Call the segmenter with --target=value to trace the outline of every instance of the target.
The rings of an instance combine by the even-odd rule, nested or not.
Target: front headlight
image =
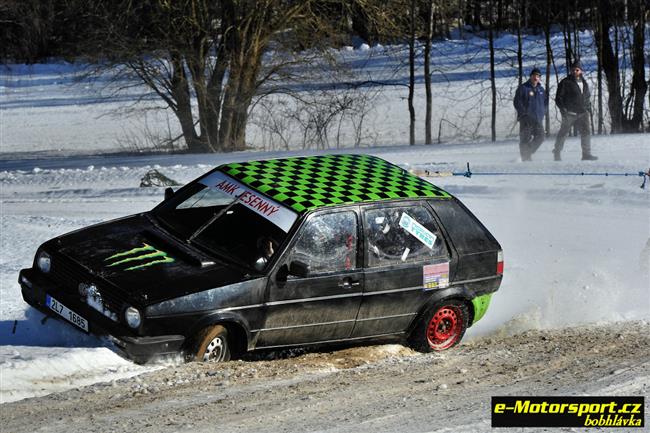
[[[135,329],[139,327],[141,323],[141,316],[140,311],[133,307],[129,307],[124,311],[124,316],[125,320],[129,327]]]
[[[51,268],[51,259],[50,255],[43,251],[42,251],[38,254],[37,261],[37,265],[40,271],[44,273],[49,273]]]

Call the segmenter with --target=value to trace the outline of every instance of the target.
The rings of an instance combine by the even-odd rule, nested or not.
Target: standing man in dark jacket
[[[541,72],[537,67],[531,71],[529,80],[518,87],[513,103],[517,113],[517,118],[520,123],[520,152],[522,161],[531,161],[531,157],[540,146],[544,139],[543,119],[547,109],[548,101],[545,90],[540,83],[541,79]]]
[[[562,123],[556,139],[553,152],[555,161],[561,161],[561,152],[564,146],[565,140],[572,126],[576,124],[581,136],[582,160],[597,160],[598,158],[591,154],[590,135],[590,120],[589,115],[591,111],[590,92],[587,82],[584,78],[581,62],[577,61],[571,65],[571,73],[559,83],[555,101],[562,115]]]

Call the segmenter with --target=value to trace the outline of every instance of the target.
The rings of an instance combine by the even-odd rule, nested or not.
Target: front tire
[[[228,333],[227,329],[221,325],[215,325],[204,329],[198,333],[193,346],[189,355],[190,360],[201,362],[225,362],[229,361],[231,357]]]
[[[469,311],[467,306],[460,300],[452,299],[454,300],[444,300],[434,305],[422,318],[411,335],[410,340],[411,346],[416,350],[427,353],[434,351],[440,351],[448,349],[458,344],[464,335],[468,325]]]

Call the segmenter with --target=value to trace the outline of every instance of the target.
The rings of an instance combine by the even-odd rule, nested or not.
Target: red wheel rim
[[[434,350],[444,350],[454,345],[459,340],[462,328],[462,314],[459,308],[455,306],[443,306],[434,314],[429,323],[427,329],[427,341],[430,347]]]

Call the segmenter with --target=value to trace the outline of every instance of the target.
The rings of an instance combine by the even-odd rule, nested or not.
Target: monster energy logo
[[[126,271],[130,271],[164,263],[171,263],[175,262],[175,258],[169,257],[167,253],[159,250],[145,243],[144,242],[142,247],[133,248],[133,249],[115,254],[105,259],[106,262],[114,261],[106,266],[112,267],[127,263],[131,264],[135,264],[135,266],[131,266],[125,269]]]

